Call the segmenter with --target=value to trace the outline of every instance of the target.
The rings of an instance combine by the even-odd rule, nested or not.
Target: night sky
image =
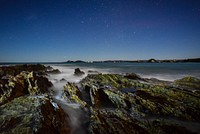
[[[200,0],[0,0],[0,62],[15,62],[38,61],[54,61],[77,60],[107,60],[120,59],[125,60],[148,59],[152,58],[159,59],[169,59],[192,58],[200,57]]]

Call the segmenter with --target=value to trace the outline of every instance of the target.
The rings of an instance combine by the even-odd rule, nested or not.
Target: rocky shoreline
[[[63,85],[61,97],[63,101],[80,105],[80,109],[88,113],[88,118],[85,122],[85,133],[98,134],[107,134],[114,133],[121,134],[140,133],[155,134],[159,133],[164,134],[171,133],[176,134],[180,133],[187,134],[191,134],[200,133],[200,80],[193,77],[187,77],[171,82],[154,79],[145,79],[133,73],[124,75],[116,74],[103,74],[96,72],[87,76],[78,83],[72,83],[63,79]],[[7,66],[0,67],[0,133],[46,133],[51,134],[58,133],[63,134],[70,133],[74,133],[70,124],[70,120],[69,113],[65,112],[61,106],[53,99],[51,87],[54,85],[49,81],[48,76],[52,74],[61,73],[60,71],[49,66],[48,67],[38,64],[36,65],[23,65]],[[84,73],[80,69],[76,69],[74,73],[78,77]],[[75,133],[81,133],[77,129]]]

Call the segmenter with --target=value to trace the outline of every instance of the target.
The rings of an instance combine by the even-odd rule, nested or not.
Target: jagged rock
[[[176,117],[181,119],[192,120],[200,120],[200,115],[198,111],[200,110],[200,103],[199,96],[185,90],[181,90],[175,87],[171,86],[172,85],[167,86],[168,83],[159,81],[154,84],[152,80],[150,85],[147,79],[146,80],[148,84],[143,83],[130,79],[124,78],[120,75],[114,74],[97,74],[95,75],[89,75],[81,81],[82,86],[88,89],[92,89],[90,92],[91,100],[94,107],[100,107],[101,101],[102,101],[99,96],[98,90],[104,92],[108,97],[104,100],[110,100],[116,107],[121,109],[130,110],[134,114],[141,116],[154,115],[167,116]],[[133,88],[135,92],[123,92],[122,89],[125,88]]]
[[[76,68],[74,72],[74,75],[79,76],[86,74],[78,68]]]
[[[63,93],[62,98],[69,102],[74,102],[79,104],[84,108],[88,106],[86,102],[81,99],[82,97],[81,93],[77,86],[76,87],[75,83],[69,83],[69,82],[64,86],[64,90]]]
[[[89,90],[90,99],[92,104],[95,108],[109,107],[111,107],[109,108],[114,107],[114,105],[111,100],[110,100],[108,95],[105,93],[104,89],[100,88],[101,89],[98,89],[94,86],[91,87],[87,86],[86,86],[85,90]]]
[[[21,73],[15,76],[9,76],[1,80],[0,81],[1,86],[0,87],[0,105],[4,104],[4,103],[9,101],[17,97],[22,96],[27,94],[34,95],[42,93],[46,93],[48,92],[48,88],[52,86],[52,84],[46,77],[40,76],[36,76],[35,73],[31,72],[21,72]]]
[[[68,117],[60,106],[59,106],[54,102],[48,98],[44,96],[34,96],[36,97],[31,96],[27,97],[28,96],[24,96],[15,99],[1,106],[0,107],[0,133],[4,134],[9,133],[36,133],[53,134],[57,133],[62,134],[66,134],[70,133],[70,127],[68,121],[69,121]]]

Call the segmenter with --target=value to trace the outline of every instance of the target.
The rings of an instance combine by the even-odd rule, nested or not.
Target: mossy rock
[[[25,96],[17,98],[1,106],[0,107],[1,114],[0,115],[0,133],[6,134],[7,133],[42,133],[47,134],[47,133],[51,134],[58,133],[62,134],[66,133],[70,133],[70,127],[68,121],[68,117],[61,108],[61,107],[51,100],[46,96],[42,95],[43,96],[34,96],[36,97],[30,96]]]
[[[200,90],[200,79],[193,77],[191,77],[187,76],[189,77],[185,77],[181,79],[177,80],[174,81],[174,83],[182,87],[190,88],[193,89]]]

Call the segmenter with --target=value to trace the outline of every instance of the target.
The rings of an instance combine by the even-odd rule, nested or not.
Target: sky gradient
[[[77,60],[109,60],[118,59],[125,60],[148,59],[152,58],[159,59],[169,59],[192,58],[200,57],[200,0],[16,0],[0,0],[0,62],[54,61]]]

